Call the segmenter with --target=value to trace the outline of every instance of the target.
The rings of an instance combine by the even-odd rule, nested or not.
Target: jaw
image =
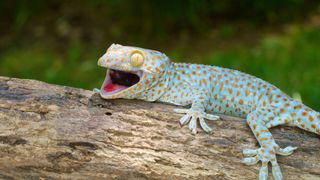
[[[102,85],[100,93],[103,98],[108,99],[118,98],[123,97],[124,93],[133,88],[140,82],[144,73],[141,70],[137,71],[125,71],[117,70],[110,68],[107,71],[105,79]]]

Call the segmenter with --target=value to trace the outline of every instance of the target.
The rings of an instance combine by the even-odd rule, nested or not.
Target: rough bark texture
[[[202,131],[193,136],[187,127],[180,127],[178,121],[181,116],[172,112],[174,106],[157,103],[151,103],[133,100],[103,100],[96,94],[90,91],[67,87],[52,85],[32,80],[28,80],[0,77],[0,179],[108,179],[112,178],[121,179],[257,179],[260,165],[247,166],[240,163],[243,156],[241,152],[246,148],[258,148],[258,144],[244,120],[223,116],[223,120],[208,123],[215,131],[211,134],[207,134]],[[281,147],[290,145],[300,147],[293,155],[286,157],[278,156],[278,161],[282,169],[285,179],[320,179],[320,141],[317,135],[305,132],[296,128],[278,127],[271,131]]]

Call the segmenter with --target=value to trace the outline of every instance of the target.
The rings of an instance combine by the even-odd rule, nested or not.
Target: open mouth
[[[113,69],[109,69],[108,68],[107,73],[105,80],[101,89],[102,94],[105,95],[109,95],[117,93],[125,90],[133,86],[139,82],[141,77],[142,77],[143,73],[142,71],[122,71]]]

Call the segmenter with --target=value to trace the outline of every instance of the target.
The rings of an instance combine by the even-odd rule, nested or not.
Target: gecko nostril
[[[105,115],[111,116],[113,114],[110,112],[106,112]]]

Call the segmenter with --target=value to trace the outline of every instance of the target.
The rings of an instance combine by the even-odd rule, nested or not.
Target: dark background
[[[52,83],[90,89],[100,86],[105,76],[105,69],[97,66],[96,62],[110,44],[116,43],[159,50],[166,53],[173,61],[180,62],[201,63],[226,67],[240,70],[254,75],[266,80],[280,88],[291,96],[297,96],[301,95],[303,102],[319,111],[320,105],[320,1],[314,0],[258,0],[254,1],[244,0],[207,1],[203,0],[166,0],[142,1],[111,0],[107,1],[99,0],[57,0],[53,1],[33,0],[8,1],[2,0],[0,4],[0,75],[14,77],[36,79]]]

